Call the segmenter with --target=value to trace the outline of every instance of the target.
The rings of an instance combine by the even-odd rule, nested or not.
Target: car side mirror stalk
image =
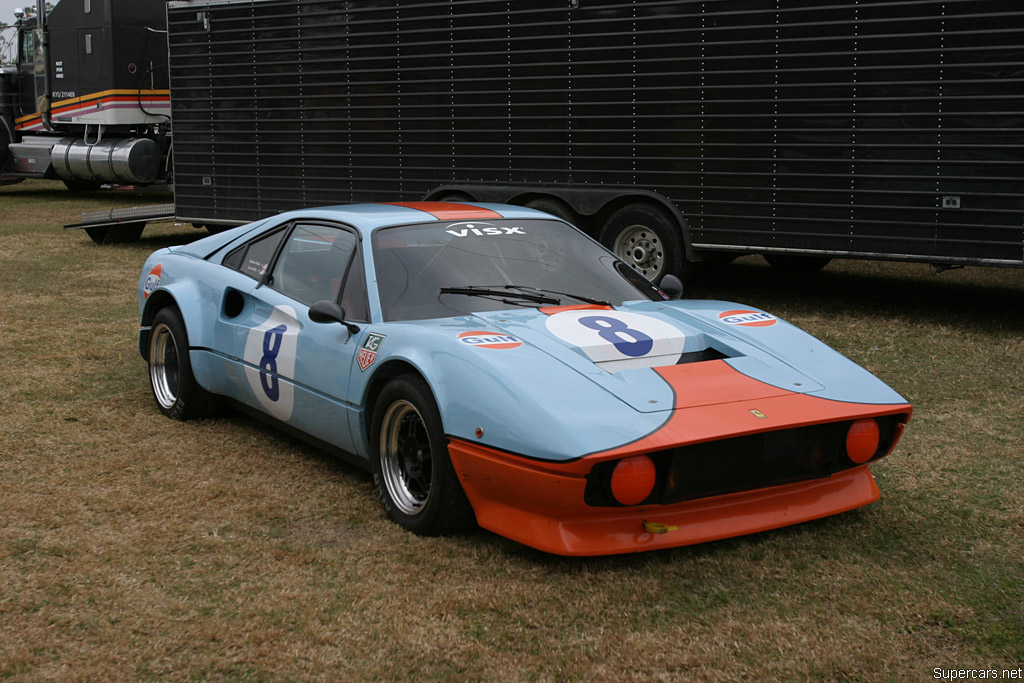
[[[669,300],[677,300],[681,299],[684,291],[683,284],[678,277],[671,273],[665,275],[662,279],[659,286],[662,292],[666,295]]]
[[[313,304],[309,309],[308,314],[311,321],[322,324],[333,323],[340,323],[352,334],[358,333],[361,329],[356,324],[346,321],[344,309],[334,301],[322,300]]]

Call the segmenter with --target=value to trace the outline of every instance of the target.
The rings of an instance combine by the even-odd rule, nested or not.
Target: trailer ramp
[[[83,213],[81,222],[64,226],[64,230],[84,229],[95,243],[100,245],[138,240],[146,223],[175,220],[174,203],[163,204],[113,209]]]

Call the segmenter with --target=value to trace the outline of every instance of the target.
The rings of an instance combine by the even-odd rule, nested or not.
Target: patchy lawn
[[[567,559],[544,555],[483,531],[457,538],[419,539],[385,520],[367,475],[239,414],[182,425],[158,415],[136,347],[135,283],[149,251],[205,235],[189,226],[151,226],[136,243],[96,247],[82,231],[63,232],[83,211],[169,200],[127,193],[75,194],[54,183],[30,182],[0,189],[0,499],[0,679],[292,679],[735,680],[739,679],[924,680],[937,668],[1010,669],[1024,664],[1024,271],[974,268],[934,275],[923,265],[837,261],[816,276],[781,276],[754,256],[705,273],[686,296],[727,299],[765,308],[807,329],[888,382],[915,404],[916,414],[896,452],[874,467],[883,499],[858,511],[765,534],[670,551],[613,558]]]

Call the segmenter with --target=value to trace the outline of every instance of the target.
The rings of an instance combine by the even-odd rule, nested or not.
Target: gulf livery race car
[[[867,465],[892,450],[911,414],[911,406],[881,381],[810,336],[765,311],[718,301],[674,300],[588,236],[547,214],[520,207],[442,203],[347,205],[287,213],[150,255],[139,279],[140,345],[160,412],[177,420],[209,415],[225,400],[370,469],[383,507],[394,521],[418,534],[443,534],[478,525],[542,551],[568,555],[610,554],[679,546],[771,529],[858,508],[880,496]],[[679,282],[669,277],[661,286],[678,298]]]

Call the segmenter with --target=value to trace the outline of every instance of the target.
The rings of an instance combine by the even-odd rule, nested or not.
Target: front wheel
[[[217,397],[201,387],[194,378],[190,364],[188,343],[184,325],[176,308],[168,307],[160,310],[155,316],[150,334],[148,353],[149,373],[152,391],[159,409],[165,416],[180,420],[211,416],[217,412],[219,402]]]
[[[685,282],[688,272],[684,272],[683,242],[679,223],[666,209],[653,204],[637,203],[624,206],[611,214],[602,227],[599,240],[620,258],[649,280],[657,284],[666,273],[675,273]]]
[[[429,388],[423,380],[414,375],[403,375],[391,381],[382,391],[375,407],[372,430],[374,452],[371,461],[374,482],[381,502],[389,517],[404,528],[421,535],[439,535],[463,531],[472,527],[475,521],[472,510],[450,461],[439,412]]]

